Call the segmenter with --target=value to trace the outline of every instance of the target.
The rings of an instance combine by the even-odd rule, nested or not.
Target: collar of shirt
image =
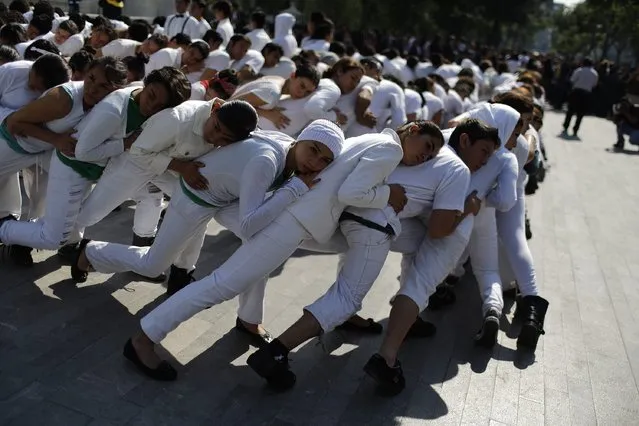
[[[396,143],[400,144],[401,146],[401,140],[399,136],[396,132],[396,131],[390,128],[385,128],[385,129],[380,132],[380,133],[390,135]]]
[[[216,99],[211,100],[199,106],[196,111],[195,115],[193,128],[193,132],[198,135],[204,137],[204,127],[206,122],[211,115],[212,108],[213,104]]]

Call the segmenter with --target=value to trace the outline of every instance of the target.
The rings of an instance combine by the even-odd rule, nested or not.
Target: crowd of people
[[[538,291],[533,258],[526,239],[533,237],[526,217],[525,196],[535,191],[544,174],[545,151],[540,133],[543,122],[545,95],[542,73],[532,67],[536,59],[521,55],[476,58],[479,51],[469,48],[438,52],[432,43],[429,61],[391,48],[378,53],[373,43],[334,42],[335,24],[320,12],[308,19],[306,37],[294,36],[295,16],[285,12],[274,17],[275,32],[267,31],[265,13],[253,12],[248,30],[234,26],[231,3],[217,0],[209,11],[203,1],[175,0],[175,14],[155,22],[83,16],[52,8],[49,2],[14,0],[0,11],[0,239],[15,266],[31,267],[33,249],[54,250],[71,264],[71,279],[80,284],[92,273],[130,272],[167,285],[167,300],[141,319],[141,328],[125,343],[124,354],[141,372],[156,380],[175,380],[178,372],[155,353],[155,347],[177,326],[203,310],[239,296],[236,327],[261,347],[247,359],[250,367],[277,391],[292,388],[296,378],[288,363],[289,352],[310,339],[337,328],[353,333],[384,334],[380,348],[363,367],[386,394],[397,394],[406,386],[398,354],[404,339],[433,336],[437,327],[421,318],[423,309],[440,309],[455,302],[455,284],[466,272],[464,265],[469,259],[482,301],[482,316],[474,342],[490,349],[496,344],[505,296],[517,298],[515,318],[523,324],[516,344],[521,351],[535,351],[549,304]],[[267,276],[298,249],[339,254],[338,272],[324,295],[304,309],[298,321],[275,339],[262,325]],[[399,283],[378,283],[397,287],[386,330],[376,320],[357,315],[391,251],[402,255]],[[209,276],[196,278],[196,267],[208,225],[213,219],[242,240],[240,248]],[[136,201],[131,245],[85,239],[83,233],[127,200]],[[30,200],[23,210],[23,195]]]

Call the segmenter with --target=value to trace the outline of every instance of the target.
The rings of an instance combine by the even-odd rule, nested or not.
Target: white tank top
[[[72,101],[72,107],[70,112],[64,117],[46,123],[45,125],[48,130],[57,133],[64,133],[74,128],[82,119],[86,113],[83,102],[84,86],[84,82],[71,81],[55,87],[61,88],[68,94]],[[20,146],[26,151],[32,153],[36,153],[48,150],[53,149],[53,145],[31,137],[16,139]]]

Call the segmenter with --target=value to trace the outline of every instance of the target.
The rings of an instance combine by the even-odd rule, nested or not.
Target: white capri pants
[[[423,239],[415,255],[406,257],[406,262],[402,266],[405,277],[400,284],[400,291],[396,294],[408,297],[417,305],[420,312],[428,306],[429,297],[435,292],[436,288],[445,278],[450,271],[454,268],[468,243],[474,217],[470,216],[465,218],[451,235],[440,239],[433,239],[426,235]],[[412,256],[412,262],[408,265],[410,258]]]
[[[133,199],[138,203],[136,209],[134,220],[134,232],[141,237],[151,237],[155,235],[162,207],[163,192],[171,196],[178,181],[177,177],[168,172],[158,176],[142,168],[131,160],[129,154],[126,152],[111,159],[102,176],[89,196],[83,204],[78,220],[78,228],[83,229],[99,222],[125,201]],[[148,186],[150,181],[162,191],[156,191]]]
[[[210,275],[185,287],[141,319],[141,328],[153,342],[158,343],[169,333],[182,323],[201,311],[231,299],[248,290],[251,286],[269,274],[290,257],[303,241],[311,237],[303,226],[286,210],[268,226],[245,243],[222,265]]]
[[[46,194],[46,211],[43,217],[34,222],[5,222],[0,229],[0,241],[6,244],[15,244],[40,249],[55,250],[70,242],[78,242],[82,237],[82,232],[76,225],[82,202],[91,188],[92,182],[86,179],[60,161],[57,155],[53,155],[50,166],[49,177]]]
[[[521,293],[523,296],[538,295],[533,258],[528,245],[525,234],[525,196],[522,190],[518,197],[516,204],[512,209],[506,212],[496,211],[496,222],[499,240],[503,248],[502,252],[504,253]]]

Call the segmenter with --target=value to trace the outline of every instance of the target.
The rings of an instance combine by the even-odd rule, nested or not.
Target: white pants
[[[86,248],[86,256],[96,272],[113,273],[131,271],[143,276],[157,276],[164,272],[172,265],[190,271],[194,270],[201,250],[209,221],[213,218],[216,209],[200,206],[191,201],[182,191],[177,191],[172,199],[166,215],[164,224],[151,247],[138,247],[106,242],[90,242]]]
[[[92,182],[86,179],[64,164],[54,155],[51,161],[46,196],[45,216],[34,222],[6,222],[0,229],[0,241],[6,244],[14,244],[41,249],[55,250],[69,242],[78,242],[82,237],[82,230],[76,227],[77,218],[84,198],[90,190]]]
[[[149,181],[157,186],[163,191],[171,195],[178,180],[175,176],[168,172],[158,176],[143,169],[131,160],[127,152],[111,159],[102,176],[88,198],[83,204],[78,220],[78,226],[82,229],[95,224],[104,218],[125,201],[133,198],[138,202],[134,223],[134,232],[141,237],[150,237],[155,235],[161,211],[162,192],[149,192]]]
[[[142,329],[153,342],[158,343],[181,323],[203,310],[231,299],[246,291],[249,287],[268,275],[291,256],[303,240],[311,237],[299,222],[286,210],[267,227],[240,246],[230,258],[210,275],[185,287],[140,320]]]
[[[514,207],[510,210],[506,212],[496,212],[496,222],[499,240],[504,250],[501,251],[506,255],[508,263],[520,290],[523,296],[534,295],[538,295],[535,276],[534,263],[525,235],[525,197],[522,190],[522,195],[518,194],[518,198]]]
[[[437,286],[444,280],[447,275],[455,266],[467,245],[469,241],[473,218],[472,216],[465,218],[452,234],[444,238],[438,239],[432,239],[426,234],[416,252],[413,256],[406,256],[402,266],[405,277],[400,280],[400,289],[397,295],[403,295],[411,299],[418,307],[420,312],[426,308],[430,297],[435,291]]]
[[[0,219],[11,215],[17,218],[21,217],[22,206],[19,176],[17,172],[9,175],[0,176]]]

